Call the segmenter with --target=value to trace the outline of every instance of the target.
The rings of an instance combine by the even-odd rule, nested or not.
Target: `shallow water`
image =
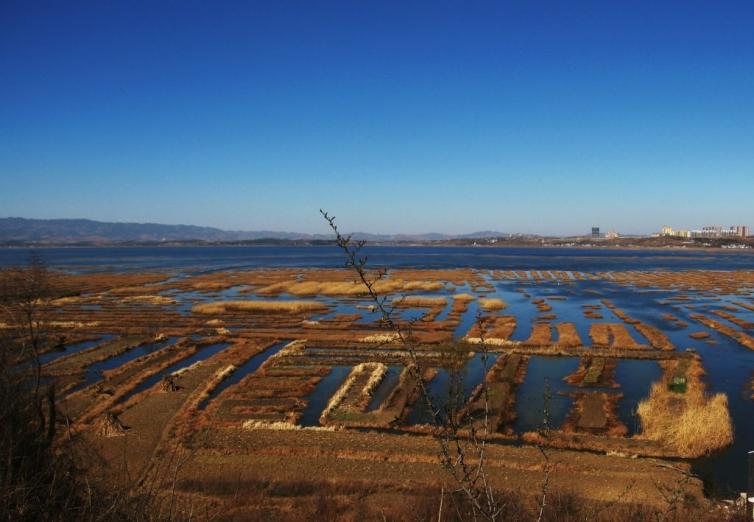
[[[119,399],[116,403],[122,403],[126,401],[131,397],[149,389],[157,384],[166,376],[190,366],[200,361],[207,359],[228,347],[230,343],[217,343],[215,344],[199,347],[196,353],[175,363],[145,379],[130,392]]]
[[[102,372],[118,368],[131,361],[137,358],[154,352],[173,343],[179,338],[175,337],[171,337],[163,341],[144,344],[126,351],[118,355],[88,366],[86,370],[84,383],[71,390],[70,393],[99,382],[103,379]]]
[[[579,357],[554,357],[530,356],[526,376],[523,383],[519,386],[517,396],[517,411],[518,415],[514,423],[514,430],[518,433],[541,430],[544,426],[546,417],[550,429],[558,429],[563,422],[572,404],[572,398],[559,392],[572,392],[580,390],[564,382],[563,378],[574,372],[579,364]],[[545,390],[549,386],[549,396]]]
[[[86,350],[110,340],[114,338],[114,335],[108,334],[97,339],[66,345],[63,350],[49,352],[39,356],[39,361],[42,365],[47,364],[65,356],[68,356],[75,353]]]
[[[403,366],[390,366],[378,387],[374,391],[370,402],[367,408],[367,412],[376,411],[390,395],[399,382],[401,374],[404,368]]]
[[[437,374],[427,385],[427,391],[432,400],[433,407],[442,414],[447,413],[448,409],[456,410],[465,403],[477,386],[481,383],[490,367],[497,361],[498,354],[488,354],[486,363],[483,358],[483,354],[477,353],[468,361],[460,372],[454,372],[440,367]],[[418,400],[409,413],[405,423],[409,425],[433,423],[432,415],[425,401]],[[455,405],[450,401],[456,401]]]
[[[333,366],[329,374],[322,378],[310,395],[307,398],[308,403],[304,410],[301,418],[299,424],[303,426],[320,426],[319,419],[327,404],[332,396],[346,379],[353,366]]]
[[[615,390],[621,392],[623,396],[618,403],[617,413],[620,420],[625,424],[628,429],[627,435],[630,436],[640,431],[640,421],[636,414],[636,410],[639,402],[648,396],[652,383],[658,381],[663,374],[657,361],[633,360],[619,360],[615,372],[615,380],[621,386]]]

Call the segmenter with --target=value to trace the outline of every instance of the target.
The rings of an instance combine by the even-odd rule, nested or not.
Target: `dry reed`
[[[231,312],[270,313],[279,312],[298,313],[326,309],[328,305],[315,301],[220,301],[222,302],[203,303],[192,306],[192,312],[202,314],[219,314]]]
[[[406,296],[398,299],[394,302],[397,306],[408,307],[441,307],[447,304],[445,297],[423,296]]]
[[[492,311],[501,310],[506,308],[507,304],[502,300],[498,298],[479,298],[479,304],[482,309],[486,311]]]
[[[703,371],[698,361],[687,373],[688,382],[686,392],[681,394],[672,392],[665,381],[653,384],[648,398],[640,402],[637,409],[642,425],[641,437],[659,441],[673,449],[683,458],[693,458],[708,454],[733,443],[733,427],[728,408],[727,395],[720,393],[707,395],[699,378]]]

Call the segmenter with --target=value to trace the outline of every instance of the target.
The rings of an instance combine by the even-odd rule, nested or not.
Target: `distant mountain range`
[[[170,225],[150,223],[118,223],[102,222],[84,219],[31,219],[11,217],[0,219],[0,243],[7,245],[18,244],[104,244],[127,243],[182,242],[234,242],[251,241],[260,242],[264,240],[307,242],[308,241],[325,241],[333,239],[331,234],[308,234],[292,232],[264,231],[228,231],[216,228],[187,225]],[[469,234],[457,235],[433,233],[411,235],[403,234],[390,235],[384,234],[354,233],[354,238],[376,241],[410,242],[501,237],[507,235],[494,231],[483,231]]]

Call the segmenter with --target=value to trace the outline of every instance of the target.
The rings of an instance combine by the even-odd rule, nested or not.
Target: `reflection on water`
[[[427,385],[427,391],[431,398],[434,408],[444,415],[449,410],[454,411],[461,407],[468,399],[476,387],[481,383],[490,367],[496,362],[499,354],[488,354],[486,363],[482,353],[476,353],[459,372],[439,367],[437,374]],[[407,418],[406,423],[410,425],[433,423],[432,415],[425,401],[419,400],[414,405]]]
[[[318,383],[313,391],[307,398],[308,403],[302,414],[299,424],[303,426],[320,426],[319,419],[331,397],[343,383],[353,367],[351,366],[334,366],[329,373]]]
[[[83,351],[103,343],[112,339],[116,336],[109,334],[96,339],[64,346],[65,349],[48,352],[39,356],[39,362],[43,365],[54,361],[62,357]]]
[[[617,412],[619,418],[628,428],[628,437],[640,431],[640,422],[636,412],[638,403],[648,396],[652,383],[659,381],[662,375],[661,369],[657,361],[631,360],[619,360],[615,372],[615,379],[620,386],[619,390],[623,395],[618,404]]]
[[[518,433],[538,430],[542,428],[546,410],[548,412],[550,428],[559,428],[563,422],[571,406],[572,399],[558,392],[572,392],[578,389],[565,383],[562,379],[575,371],[579,364],[579,359],[575,357],[553,357],[531,356],[529,362],[525,379],[518,389],[517,400],[517,417],[514,423],[514,430]],[[546,382],[549,387],[550,393],[546,399]]]
[[[373,411],[379,408],[390,395],[400,381],[400,375],[403,370],[403,366],[390,366],[387,371],[381,382],[375,390],[366,411],[369,412]]]
[[[166,340],[144,344],[130,349],[118,355],[90,365],[85,369],[84,382],[68,390],[67,393],[72,394],[86,387],[99,382],[103,379],[103,372],[115,369],[137,358],[154,352],[164,347],[174,343],[179,338],[175,337],[169,337]]]

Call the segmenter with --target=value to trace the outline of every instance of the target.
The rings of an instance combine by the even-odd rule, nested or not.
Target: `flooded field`
[[[504,269],[456,268],[395,268],[377,286],[394,310],[394,320],[411,328],[421,373],[411,372],[412,360],[349,271],[333,268],[171,269],[117,270],[101,265],[95,271],[63,270],[56,273],[56,286],[66,294],[52,302],[50,323],[62,341],[42,356],[44,376],[57,380],[62,409],[78,429],[89,430],[105,458],[123,458],[123,448],[111,431],[130,440],[127,457],[137,468],[155,452],[173,448],[212,448],[212,452],[233,452],[238,437],[267,430],[410,434],[414,436],[431,433],[432,414],[417,392],[420,379],[442,415],[467,416],[482,409],[481,382],[487,383],[491,443],[505,445],[539,444],[573,451],[689,462],[711,492],[730,493],[745,488],[745,456],[754,444],[754,270],[574,270],[574,259],[564,261],[557,256],[548,262],[563,262],[567,269],[532,267]],[[673,425],[687,418],[715,414],[731,419],[733,432],[711,446],[680,438]],[[102,430],[102,419],[109,419],[109,430]]]

